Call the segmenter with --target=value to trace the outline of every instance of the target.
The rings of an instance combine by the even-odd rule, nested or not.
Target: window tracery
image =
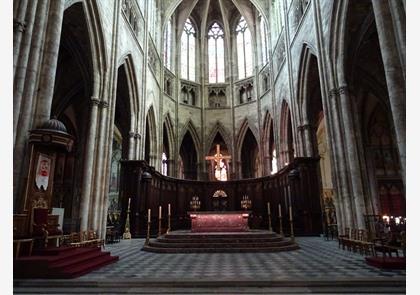
[[[208,62],[209,70],[209,83],[221,83],[225,82],[225,76],[224,53],[224,34],[223,30],[219,24],[216,21],[210,28],[208,32],[208,52],[209,64]]]

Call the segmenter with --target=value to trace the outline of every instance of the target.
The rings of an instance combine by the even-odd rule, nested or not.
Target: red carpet
[[[95,247],[76,248],[70,247],[62,247],[58,248],[52,248],[38,251],[34,251],[32,256],[18,258],[14,262],[14,278],[75,278],[90,272],[108,264],[112,263],[118,260],[119,256],[111,256],[109,252],[105,252],[101,251],[101,248]]]
[[[406,267],[406,258],[404,257],[365,257],[367,264],[378,268],[385,269],[405,269]]]

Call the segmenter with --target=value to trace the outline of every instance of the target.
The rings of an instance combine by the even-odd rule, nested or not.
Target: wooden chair
[[[343,235],[339,235],[338,237],[339,247],[340,248],[342,247],[344,251],[345,247],[345,239],[348,239],[349,237],[350,232],[350,228],[346,227],[345,229],[345,233]]]

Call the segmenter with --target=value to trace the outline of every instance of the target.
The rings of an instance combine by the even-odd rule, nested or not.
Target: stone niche
[[[209,86],[208,91],[208,97],[209,107],[212,108],[222,108],[227,106],[226,87],[227,86]]]
[[[254,96],[254,82],[252,77],[245,80],[239,81],[241,82],[236,83],[235,87],[236,89],[236,94],[239,105],[240,104],[246,103],[252,101]]]
[[[173,97],[173,90],[175,78],[175,75],[170,71],[166,68],[165,67],[164,80],[164,93],[171,97]]]
[[[192,83],[188,81],[183,80],[181,81],[180,96],[180,101],[185,104],[195,106],[197,106],[197,99],[199,96],[199,85],[197,84]]]

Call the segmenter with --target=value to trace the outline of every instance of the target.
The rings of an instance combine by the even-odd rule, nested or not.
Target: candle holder
[[[165,233],[169,233],[171,229],[171,215],[169,212],[168,217],[168,225],[167,232]]]
[[[294,242],[295,242],[295,239],[293,227],[293,219],[292,208],[293,207],[289,206],[289,213],[290,217],[289,215],[290,221],[290,233],[291,241]]]
[[[282,237],[284,237],[283,228],[282,221],[282,217],[283,216],[279,215],[279,235]]]
[[[190,202],[190,208],[194,211],[196,211],[200,209],[201,205],[201,201],[200,201],[198,196],[193,196],[191,201]]]
[[[145,245],[149,245],[150,237],[150,231],[151,223],[152,222],[148,221],[147,226],[147,233],[146,238]]]
[[[130,203],[131,199],[129,197],[127,212],[127,216],[125,226],[125,232],[123,234],[123,239],[131,239],[130,224],[129,218],[130,216]]]
[[[252,206],[252,201],[249,199],[248,195],[244,195],[242,198],[241,203],[241,208],[245,210],[245,211],[249,210]]]
[[[271,231],[272,231],[272,226],[271,215],[270,204],[268,201],[267,205],[268,215],[268,230]]]
[[[158,236],[162,235],[161,234],[162,224],[162,217],[159,218],[158,229]]]

